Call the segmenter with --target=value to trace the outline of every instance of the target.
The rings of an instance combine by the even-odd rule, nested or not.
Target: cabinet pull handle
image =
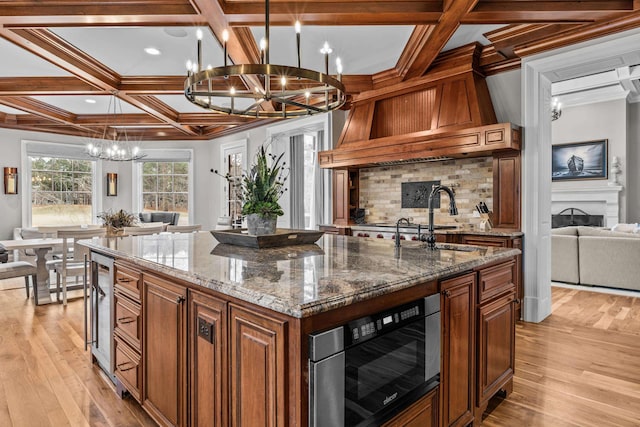
[[[136,320],[131,317],[124,317],[117,319],[118,323],[126,324],[131,323],[135,321]]]
[[[176,303],[178,304],[182,304],[185,300],[186,299],[182,296],[178,296],[176,299]]]
[[[128,283],[132,281],[133,280],[129,278],[125,278],[119,277],[117,281],[123,283]]]
[[[442,295],[443,295],[448,298],[449,297],[451,296],[451,292],[448,290],[444,290],[442,291]]]
[[[117,365],[117,369],[122,372],[126,372],[127,371],[135,368],[137,366],[133,363],[131,362],[124,362],[124,363]],[[127,365],[130,364],[130,366],[125,368],[126,364]]]

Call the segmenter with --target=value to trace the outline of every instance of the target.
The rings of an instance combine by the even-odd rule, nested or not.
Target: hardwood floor
[[[607,427],[640,426],[640,298],[620,296],[552,287],[552,315],[539,324],[519,323],[516,330],[516,361],[513,393],[505,400],[496,399],[485,415],[483,426],[500,426]]]
[[[70,301],[66,310],[62,305],[54,304],[34,308],[32,301],[26,299],[23,279],[1,280],[0,295],[0,427],[61,426],[155,426],[153,422],[131,398],[120,400],[97,369],[90,362],[89,353],[84,351],[82,322],[83,316],[81,300]]]
[[[553,314],[540,324],[521,323],[517,324],[516,369],[513,392],[507,400],[494,399],[484,418],[483,426],[534,427],[605,427],[640,426],[640,299],[553,287]],[[57,304],[35,308],[26,298],[22,279],[0,280],[0,426],[150,426],[155,425],[132,399],[120,400],[90,361],[83,348],[81,300],[71,300],[66,310]]]

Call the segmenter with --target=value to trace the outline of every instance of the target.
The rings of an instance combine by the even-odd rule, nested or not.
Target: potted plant
[[[275,234],[276,229],[277,217],[285,214],[278,202],[286,190],[284,185],[288,177],[288,170],[283,159],[283,153],[278,156],[267,153],[264,144],[256,154],[254,163],[250,168],[248,172],[243,174],[240,180],[241,195],[243,204],[241,214],[246,215],[248,234],[255,235]],[[231,183],[233,179],[229,174],[222,176]]]
[[[98,214],[98,218],[102,220],[103,224],[107,229],[107,236],[114,236],[121,232],[123,228],[133,226],[137,223],[138,219],[136,215],[120,209],[119,211],[115,212],[109,210]]]

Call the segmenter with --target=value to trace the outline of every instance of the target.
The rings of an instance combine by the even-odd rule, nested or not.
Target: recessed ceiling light
[[[156,56],[161,54],[160,50],[156,49],[158,48],[150,47],[148,47],[143,50],[147,53],[147,54]]]
[[[95,104],[96,102],[96,100],[91,98],[87,98],[89,99],[85,99],[85,102],[91,104]]]

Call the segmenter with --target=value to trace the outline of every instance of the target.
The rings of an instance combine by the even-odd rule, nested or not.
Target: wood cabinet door
[[[474,320],[476,277],[475,272],[461,276],[441,281],[440,286],[442,297],[441,309],[442,323],[442,357],[440,394],[441,402],[441,426],[445,427],[456,426],[466,426],[473,420],[475,377],[475,335]]]
[[[515,351],[515,292],[512,291],[480,307],[478,313],[478,363],[477,406],[481,407],[487,403],[489,399],[512,379],[514,371]]]
[[[391,420],[385,423],[382,427],[438,427],[438,397],[438,390],[436,389],[424,396],[417,401]]]
[[[287,372],[286,365],[288,358],[286,350],[286,321],[249,311],[230,302],[229,307],[230,330],[229,334],[230,356],[229,364],[230,376],[230,425],[234,427],[246,426],[279,427],[288,425],[287,392],[286,384]]]
[[[506,228],[519,230],[521,225],[521,196],[520,192],[521,180],[521,156],[520,151],[508,151],[501,153],[494,153],[493,160],[493,215],[492,219],[494,228]]]
[[[190,384],[189,388],[190,402],[190,426],[195,427],[224,427],[228,426],[227,394],[228,390],[227,384],[226,353],[227,348],[226,331],[226,303],[219,299],[194,291],[189,292],[189,333],[190,365]]]
[[[186,348],[186,288],[154,276],[143,274],[143,323],[144,327],[143,340],[143,406],[160,425],[175,426],[186,426]]]

